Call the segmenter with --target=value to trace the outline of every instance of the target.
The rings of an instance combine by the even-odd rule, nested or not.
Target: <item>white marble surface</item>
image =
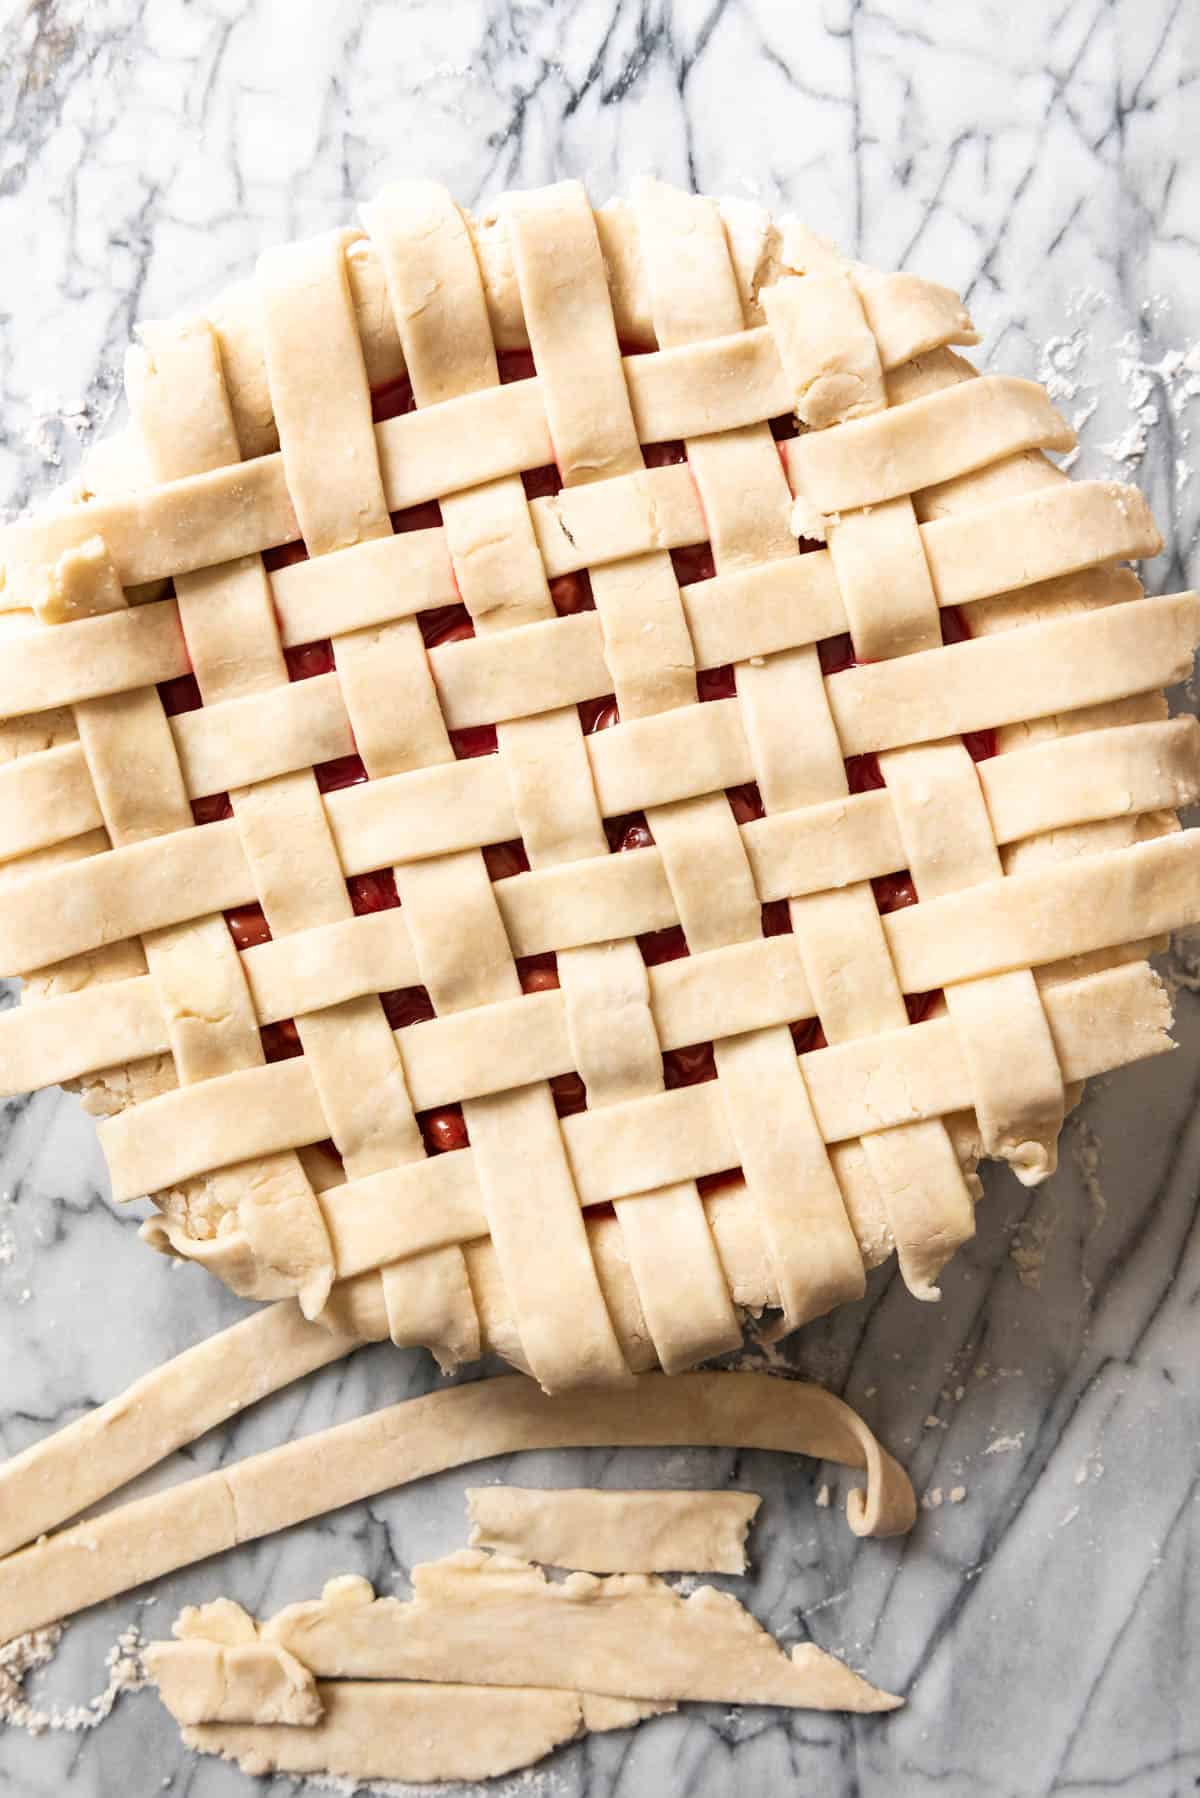
[[[354,201],[396,171],[441,176],[469,203],[507,186],[582,174],[600,197],[640,170],[797,210],[874,262],[935,274],[965,290],[993,361],[1018,373],[1054,363],[1063,409],[1085,418],[1083,468],[1142,479],[1170,541],[1147,577],[1156,589],[1185,585],[1200,503],[1200,469],[1189,479],[1187,434],[1200,415],[1177,359],[1200,335],[1195,98],[1200,52],[1183,0],[1062,0],[1062,5],[680,0],[323,5],[293,1],[6,0],[0,162],[0,490],[14,508],[54,483],[115,413],[122,350],[134,319],[183,306],[247,267],[264,244],[347,219]],[[752,1578],[737,1589],[785,1639],[810,1634],[910,1700],[886,1721],[701,1708],[560,1753],[522,1789],[587,1798],[795,1794],[1177,1795],[1200,1784],[1197,1329],[1200,1015],[1183,985],[1176,1057],[1100,1082],[1065,1135],[1062,1171],[1035,1195],[995,1178],[973,1243],[948,1272],[942,1306],[922,1309],[884,1269],[864,1302],[804,1334],[788,1358],[858,1404],[932,1501],[908,1542],[861,1546],[814,1496],[826,1473],[800,1461],[722,1453],[539,1456],[481,1473],[565,1483],[736,1483],[765,1493]],[[110,1208],[95,1134],[73,1099],[55,1091],[4,1106],[0,1170],[0,1443],[11,1453],[242,1309],[198,1270],[171,1271]],[[463,1540],[462,1486],[478,1469],[428,1482],[212,1562],[78,1620],[35,1693],[77,1703],[104,1685],[104,1653],[127,1621],[162,1634],[181,1603],[228,1591],[256,1609],[315,1592],[327,1573],[356,1570],[401,1590],[410,1565]],[[137,1695],[89,1734],[0,1734],[0,1789],[16,1798],[158,1792],[217,1798],[250,1788],[236,1771],[188,1757],[152,1695]],[[424,1358],[378,1347],[280,1397],[178,1460],[176,1478],[435,1384]]]

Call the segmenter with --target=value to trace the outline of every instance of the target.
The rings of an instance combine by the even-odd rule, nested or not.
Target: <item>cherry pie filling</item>
[[[713,1042],[707,1041],[664,1052],[663,1077],[668,1090],[716,1079]],[[461,1104],[417,1114],[426,1151],[433,1156],[467,1147],[469,1139]],[[475,636],[466,606],[454,603],[417,615],[423,641],[429,649]],[[356,916],[400,906],[390,868],[349,877],[347,887]],[[437,1015],[425,987],[415,986],[379,995],[390,1026],[396,1031],[428,1021]],[[324,640],[284,649],[289,680],[304,680],[335,670],[332,642]],[[654,837],[643,813],[604,819],[610,852],[628,854],[653,845]],[[586,570],[553,578],[548,585],[556,611],[563,616],[596,608]],[[240,952],[269,941],[272,934],[259,904],[250,904],[225,913],[230,935]],[[369,777],[361,759],[355,753],[313,767],[318,787],[323,794],[363,782]],[[493,883],[529,871],[529,861],[520,839],[483,847],[482,853]],[[683,930],[679,926],[640,935],[637,942],[648,967],[689,955]],[[918,902],[911,874],[902,870],[875,878],[871,883],[881,915]],[[705,542],[670,551],[679,584],[693,584],[715,576],[711,546]],[[556,955],[547,953],[517,959],[522,993],[530,994],[559,988]],[[262,1044],[267,1061],[283,1060],[304,1053],[295,1021],[286,1019],[261,1027]],[[410,382],[404,377],[372,391],[373,418],[377,421],[415,409]],[[496,727],[484,725],[449,732],[456,758],[468,759],[498,752]],[[587,1109],[586,1089],[577,1072],[563,1072],[549,1081],[558,1116],[566,1117]],[[611,728],[620,722],[616,697],[610,693],[577,705],[585,735]],[[862,793],[887,784],[876,754],[848,757],[845,766],[850,793]],[[198,709],[203,701],[192,674],[159,684],[167,715]],[[818,643],[821,669],[828,679],[858,664],[849,634]],[[736,696],[736,679],[732,665],[698,671],[698,697],[703,703]],[[739,826],[765,816],[757,784],[747,783],[727,790],[728,801]],[[441,523],[440,506],[434,501],[391,515],[396,532],[437,528]],[[825,1048],[826,1040],[817,1018],[793,1021],[789,1027],[798,1054]],[[196,824],[232,817],[229,793],[216,793],[191,802]],[[527,498],[549,497],[562,487],[554,466],[522,474]],[[531,378],[535,370],[530,352],[502,352],[499,357],[502,382]],[[786,899],[762,905],[764,936],[790,934],[792,927]],[[687,460],[682,442],[644,446],[646,465],[659,467]],[[977,763],[997,753],[994,731],[966,733],[962,742]],[[956,607],[941,611],[943,642],[950,644],[969,638],[970,630]],[[307,558],[302,542],[264,552],[264,565],[271,571]],[[930,992],[904,996],[910,1022],[928,1018],[941,994]],[[702,1176],[697,1183],[702,1193],[740,1178],[739,1168]],[[779,419],[770,426],[778,442],[797,434],[792,419]],[[328,1139],[318,1146],[340,1162],[335,1145]],[[801,541],[801,553],[822,545]]]

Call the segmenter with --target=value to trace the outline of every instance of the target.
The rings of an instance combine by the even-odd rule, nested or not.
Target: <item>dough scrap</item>
[[[731,1594],[704,1586],[686,1598],[652,1575],[620,1574],[603,1578],[576,1572],[557,1585],[527,1562],[468,1549],[414,1569],[412,1599],[377,1598],[365,1579],[340,1579],[329,1584],[320,1600],[289,1606],[262,1626],[262,1640],[280,1645],[321,1679],[403,1678],[454,1683],[560,1687],[612,1696],[871,1712],[896,1708],[903,1700],[879,1690],[810,1642],[784,1651]]]
[[[571,1489],[543,1490],[500,1485],[467,1488],[468,1513],[473,1525],[469,1546],[494,1550],[527,1561],[596,1574],[686,1572],[744,1573],[746,1569],[745,1538],[762,1501],[760,1495],[741,1492]]]
[[[762,1373],[642,1374],[630,1389],[571,1392],[550,1398],[520,1374],[484,1380],[394,1405],[237,1462],[67,1528],[0,1561],[0,1643],[183,1566],[358,1500],[456,1466],[529,1447],[722,1446],[800,1452],[867,1471],[867,1486],[849,1492],[846,1512],[851,1529],[860,1536],[904,1533],[916,1518],[915,1496],[907,1476],[851,1408],[819,1387]],[[9,1506],[8,1469],[0,1469],[0,1513]]]
[[[214,1722],[182,1727],[182,1741],[190,1748],[236,1762],[246,1774],[325,1774],[354,1780],[385,1779],[412,1783],[484,1779],[531,1765],[559,1746],[592,1731],[625,1727],[668,1706],[621,1706],[569,1692],[414,1684],[405,1682],[318,1682],[317,1692],[324,1711],[320,1722],[311,1728]]]

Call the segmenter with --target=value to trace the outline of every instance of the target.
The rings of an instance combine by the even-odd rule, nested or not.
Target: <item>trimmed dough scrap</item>
[[[705,1586],[685,1598],[654,1575],[574,1573],[557,1585],[527,1562],[468,1549],[413,1569],[413,1599],[376,1598],[367,1580],[348,1578],[330,1582],[320,1600],[288,1607],[262,1627],[264,1639],[279,1644],[321,1678],[405,1678],[502,1685],[566,1687],[620,1697],[772,1704],[808,1708],[865,1711],[894,1708],[902,1701],[878,1690],[810,1642],[785,1652],[730,1594]]]
[[[745,1536],[762,1502],[760,1495],[740,1492],[570,1489],[546,1490],[500,1485],[468,1488],[466,1494],[471,1527],[470,1547],[491,1549],[522,1560],[596,1574],[621,1573],[708,1572],[739,1574],[746,1572]]]
[[[313,1728],[214,1722],[182,1727],[181,1736],[186,1747],[236,1762],[246,1774],[324,1774],[353,1780],[384,1779],[413,1783],[481,1780],[532,1765],[557,1748],[590,1732],[621,1728],[672,1707],[623,1705],[570,1692],[384,1682],[317,1682],[324,1715]]]
[[[151,1644],[146,1663],[188,1746],[237,1760],[246,1772],[307,1771],[407,1779],[481,1778],[524,1765],[588,1730],[624,1727],[687,1699],[868,1712],[894,1710],[903,1700],[876,1688],[809,1642],[784,1651],[732,1596],[705,1587],[685,1599],[653,1576],[576,1574],[557,1586],[527,1562],[467,1550],[413,1570],[413,1599],[376,1598],[369,1581],[350,1575],[329,1581],[320,1600],[288,1607],[261,1626],[230,1600],[183,1612],[175,1626],[177,1641]],[[575,1687],[571,1675],[584,1669],[596,1675],[596,1690]]]

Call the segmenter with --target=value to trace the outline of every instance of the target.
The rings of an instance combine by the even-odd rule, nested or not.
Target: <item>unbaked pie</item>
[[[1199,792],[1196,720],[1168,717],[1161,689],[1189,672],[1200,629],[1195,595],[1147,596],[1125,563],[1161,547],[1141,495],[1114,482],[1071,482],[1047,458],[1074,438],[1036,384],[977,371],[952,350],[976,339],[956,295],[928,281],[854,265],[799,226],[648,182],[594,213],[578,183],[508,196],[474,222],[436,185],[402,181],[364,209],[365,227],[274,250],[201,317],[146,326],[128,364],[131,429],[91,458],[85,488],[3,534],[5,654],[0,667],[0,967],[26,979],[25,1004],[0,1018],[4,1089],[77,1081],[97,1113],[116,1198],[154,1197],[149,1239],[258,1299],[297,1294],[308,1316],[464,1361],[494,1347],[550,1388],[614,1381],[656,1362],[674,1371],[737,1344],[743,1312],[775,1309],[787,1330],[863,1292],[864,1270],[892,1253],[919,1298],[972,1229],[979,1157],[1000,1157],[1028,1184],[1052,1171],[1062,1118],[1085,1078],[1169,1047],[1167,998],[1144,958],[1164,932],[1200,919],[1200,848],[1174,815]]]

